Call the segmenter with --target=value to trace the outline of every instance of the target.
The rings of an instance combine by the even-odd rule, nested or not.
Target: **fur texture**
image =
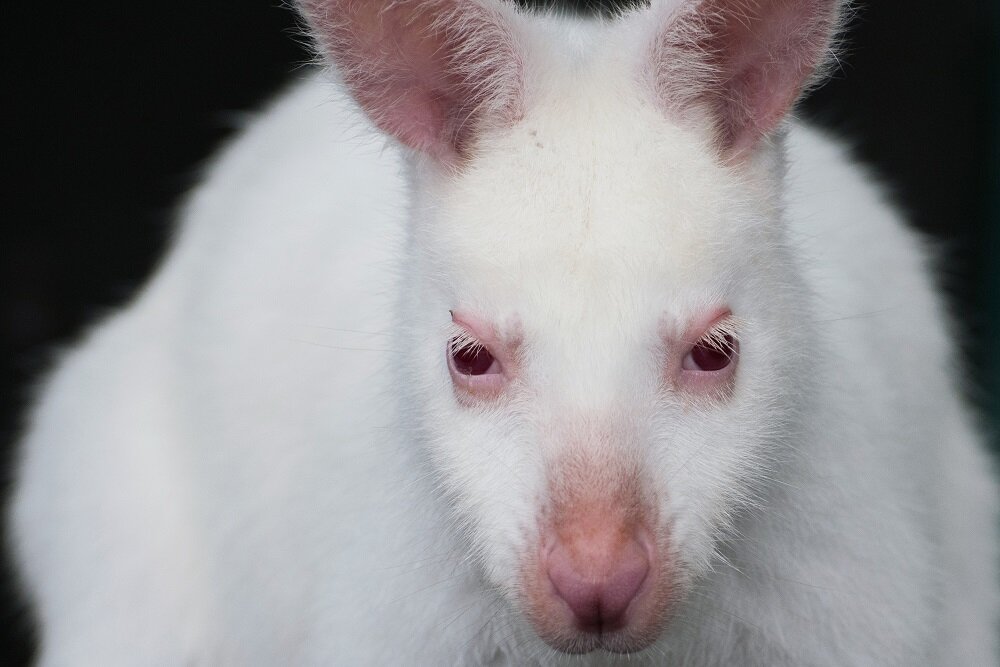
[[[489,2],[306,0],[302,8],[342,82],[312,75],[271,106],[222,156],[190,200],[166,263],[133,303],[94,329],[62,362],[44,386],[23,442],[12,512],[16,558],[41,624],[41,665],[415,664],[420,665],[997,665],[997,487],[958,385],[946,316],[931,283],[925,249],[837,144],[799,123],[779,123],[834,39],[838,7],[833,2],[665,2],[609,22],[523,14]],[[549,587],[548,542],[589,554],[607,529],[609,550],[621,540],[648,548],[651,576],[634,603],[637,628],[599,638],[576,631]],[[504,365],[498,392],[476,396],[449,375],[448,354],[481,345]],[[716,348],[738,343],[733,370],[723,383],[688,370],[687,351],[701,340]],[[367,119],[403,146],[385,149]]]

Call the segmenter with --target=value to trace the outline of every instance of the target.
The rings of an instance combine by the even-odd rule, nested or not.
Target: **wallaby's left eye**
[[[704,338],[696,344],[686,356],[682,363],[682,369],[689,371],[714,372],[723,370],[732,364],[738,351],[738,343],[732,335],[726,334],[719,336],[711,336]]]

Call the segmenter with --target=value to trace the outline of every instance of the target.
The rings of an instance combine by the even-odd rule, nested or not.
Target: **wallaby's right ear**
[[[510,24],[516,17],[510,5],[478,0],[298,0],[324,56],[333,62],[356,100],[379,128],[411,147],[447,163],[463,158],[485,124],[511,124],[520,116],[523,94],[521,56]]]

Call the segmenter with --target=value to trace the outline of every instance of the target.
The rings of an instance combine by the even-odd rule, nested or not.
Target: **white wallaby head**
[[[785,243],[781,214],[780,123],[828,52],[837,23],[837,0],[671,0],[609,22],[522,15],[506,4],[484,0],[302,0],[303,8],[324,51],[355,98],[379,128],[411,149],[413,194],[410,236],[398,318],[398,385],[412,425],[485,576],[548,644],[566,652],[635,651],[655,641],[697,577],[706,572],[739,514],[764,496],[768,474],[795,445],[796,424],[810,397],[812,332],[794,256]]]

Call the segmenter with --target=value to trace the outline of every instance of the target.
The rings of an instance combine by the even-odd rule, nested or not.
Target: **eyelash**
[[[737,319],[730,315],[715,325],[695,342],[692,347],[701,346],[705,346],[723,352],[736,353],[739,339],[739,323]]]
[[[453,324],[448,334],[449,346],[450,352],[455,353],[462,351],[471,350],[484,347],[482,343],[471,334],[468,330],[461,326]]]

